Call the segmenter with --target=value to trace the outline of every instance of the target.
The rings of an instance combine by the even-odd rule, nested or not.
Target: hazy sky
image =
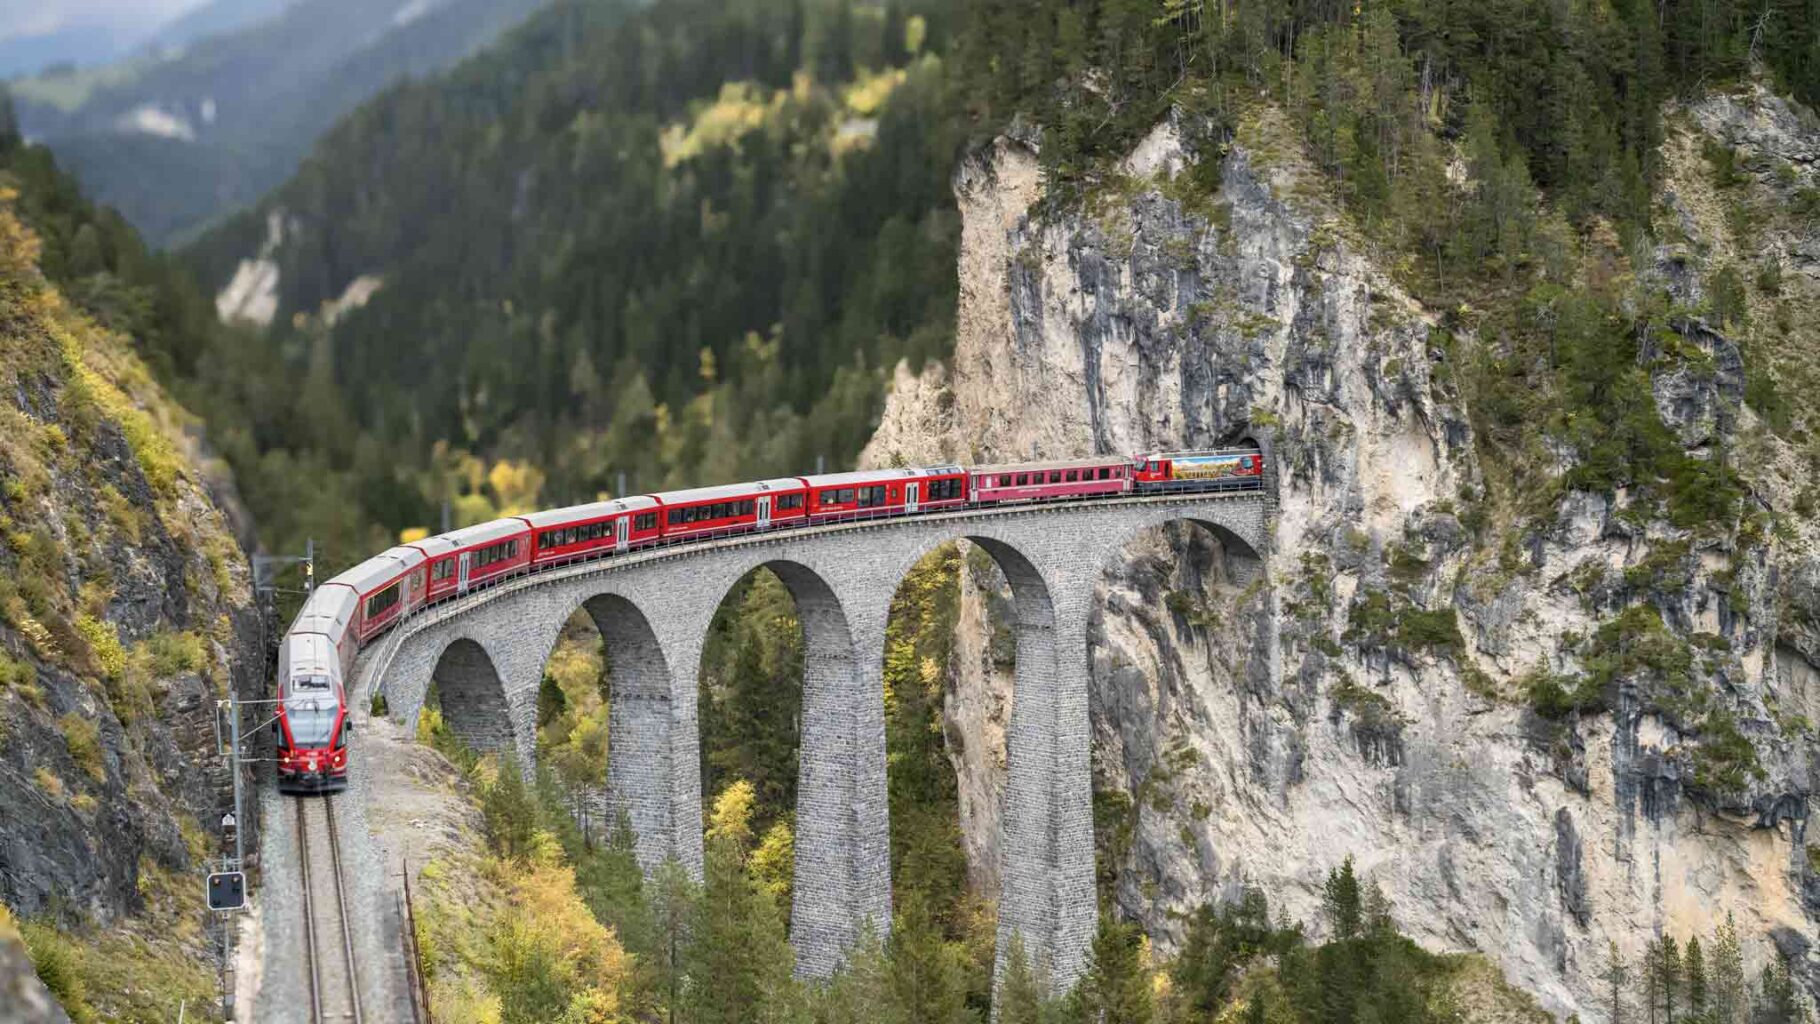
[[[80,27],[105,26],[127,34],[146,30],[200,4],[203,0],[0,0],[0,39],[39,35],[58,30]]]

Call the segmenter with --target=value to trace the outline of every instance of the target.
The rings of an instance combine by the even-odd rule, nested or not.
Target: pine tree
[[[1139,926],[1119,922],[1109,915],[1103,915],[1092,947],[1090,964],[1077,992],[1082,1021],[1094,1024],[1152,1024],[1155,1018],[1151,982],[1145,956],[1145,939]]]
[[[1810,1017],[1798,994],[1788,959],[1779,955],[1764,966],[1760,978],[1760,990],[1753,1024],[1806,1024]]]
[[[1660,978],[1659,987],[1661,995],[1663,1024],[1673,1024],[1676,1018],[1677,995],[1682,979],[1682,964],[1679,949],[1672,936],[1664,936],[1660,944],[1658,959]]]
[[[994,1001],[998,1024],[1044,1024],[1047,1019],[1045,998],[1040,984],[1030,965],[1021,934],[1014,934],[1007,947],[1005,968],[999,980],[997,995]]]
[[[901,894],[889,946],[892,988],[909,1024],[963,1024],[968,1018],[967,996],[969,989],[966,957],[959,947],[946,941],[937,922],[932,917],[925,894],[914,891]]]
[[[672,857],[658,867],[652,878],[651,914],[654,938],[650,956],[656,997],[666,1012],[666,1022],[674,1024],[680,1007],[684,978],[683,958],[688,947],[689,927],[699,895],[681,864]]]
[[[796,1011],[798,994],[793,977],[794,956],[786,937],[786,925],[774,902],[746,868],[747,846],[751,839],[751,788],[742,783],[729,787],[717,802],[707,835],[703,893],[694,905],[681,960],[687,982],[680,996],[681,1018],[693,1024],[739,1024],[792,1019]]]
[[[1708,998],[1707,978],[1702,948],[1697,935],[1689,938],[1684,957],[1684,969],[1686,984],[1688,1015],[1696,1020],[1704,1021]]]
[[[1732,916],[1728,913],[1726,920],[1720,925],[1715,934],[1709,997],[1711,1024],[1746,1024],[1749,1007],[1749,994],[1747,989],[1741,949]]]
[[[1628,975],[1628,969],[1614,940],[1608,943],[1607,966],[1605,976],[1608,993],[1608,1018],[1611,1024],[1623,1024],[1625,1019],[1624,1008],[1624,988]]]
[[[1358,937],[1362,929],[1362,904],[1360,887],[1355,872],[1352,858],[1348,856],[1339,868],[1331,871],[1324,889],[1323,906],[1336,939],[1344,940]]]
[[[906,1018],[893,989],[891,964],[886,949],[874,930],[868,926],[849,955],[845,967],[815,995],[815,1018],[818,1024],[903,1024]]]

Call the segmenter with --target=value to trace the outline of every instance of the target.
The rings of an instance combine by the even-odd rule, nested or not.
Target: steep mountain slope
[[[944,7],[938,2],[874,7],[830,0],[684,1],[635,12],[612,0],[578,0],[557,5],[448,76],[396,88],[342,122],[289,185],[184,251],[229,315],[266,322],[271,356],[303,386],[289,397],[225,394],[208,408],[218,430],[294,408],[296,425],[263,433],[261,451],[223,443],[266,528],[278,537],[344,537],[348,517],[397,529],[436,523],[445,499],[458,519],[490,514],[507,498],[485,482],[488,462],[529,462],[546,501],[578,500],[621,487],[642,490],[843,463],[863,444],[882,396],[883,366],[945,350],[952,307],[953,202],[944,185],[958,135],[946,92]],[[319,482],[339,494],[338,522],[309,522],[290,482],[301,459],[327,463]]]
[[[198,1006],[214,992],[213,946],[203,929],[202,871],[223,849],[219,823],[232,777],[215,744],[214,707],[232,685],[253,698],[264,686],[260,620],[252,608],[247,562],[209,492],[216,485],[192,447],[189,418],[154,382],[130,338],[104,323],[114,300],[154,306],[165,299],[148,275],[103,251],[93,209],[68,202],[67,187],[43,154],[0,137],[0,806],[0,900],[16,918],[39,972],[76,1020],[172,1019],[181,1000]]]
[[[435,71],[469,54],[537,7],[540,0],[306,0],[273,10],[255,23],[166,51],[145,52],[113,66],[41,76],[11,85],[24,134],[50,145],[92,196],[121,210],[154,244],[168,243],[261,196],[291,173],[316,137],[339,117],[393,81]]]
[[[1608,1019],[1610,949],[1639,970],[1659,937],[1711,939],[1714,924],[1733,914],[1752,970],[1786,956],[1810,993],[1816,991],[1820,906],[1806,826],[1816,745],[1815,580],[1820,538],[1810,495],[1814,306],[1820,295],[1817,220],[1799,211],[1820,192],[1820,119],[1758,88],[1666,111],[1659,242],[1623,248],[1595,226],[1515,292],[1475,284],[1471,306],[1425,303],[1394,249],[1364,230],[1283,109],[1265,101],[1238,108],[1229,140],[1170,117],[1078,197],[1046,205],[1034,150],[1003,138],[956,174],[964,225],[959,333],[952,363],[899,377],[867,462],[1051,455],[1263,441],[1276,460],[1279,509],[1266,578],[1245,582],[1246,552],[1187,526],[1139,537],[1107,572],[1091,667],[1105,896],[1170,949],[1184,937],[1184,910],[1252,883],[1278,895],[1291,916],[1317,921],[1327,872],[1347,853],[1388,896],[1396,921],[1430,948],[1481,950],[1554,1013]],[[949,714],[964,791],[969,849],[994,858],[992,723],[978,709],[1005,708],[1013,678],[982,657],[960,658]],[[1601,437],[1570,435],[1600,374],[1630,433],[1615,491],[1587,482]],[[1545,418],[1523,407],[1503,357],[1542,375],[1529,385],[1561,400]],[[958,649],[986,649],[994,617],[962,612]],[[1488,188],[1483,162],[1449,185],[1459,210]],[[1500,305],[1548,302],[1560,319],[1512,323]],[[1599,289],[1614,290],[1591,326],[1572,319]]]

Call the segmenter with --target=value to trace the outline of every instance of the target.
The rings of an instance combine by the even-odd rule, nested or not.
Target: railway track
[[[331,796],[314,799],[296,799],[299,862],[304,898],[305,958],[308,974],[311,1024],[363,1024],[352,932],[342,874],[342,864]]]

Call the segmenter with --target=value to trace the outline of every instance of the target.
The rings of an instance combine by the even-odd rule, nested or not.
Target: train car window
[[[382,614],[399,603],[399,584],[395,583],[368,599],[367,606],[367,616],[371,618]]]
[[[873,505],[882,505],[886,503],[886,489],[883,485],[872,488]]]
[[[643,515],[639,516],[637,526],[641,529],[651,529],[656,527],[657,523],[657,518],[655,513],[648,513]]]
[[[1065,482],[1078,482],[1078,471],[1071,470],[1066,472],[1065,477]]]
[[[1029,484],[1029,474],[1018,474],[1017,479],[1017,486],[1025,486]]]

